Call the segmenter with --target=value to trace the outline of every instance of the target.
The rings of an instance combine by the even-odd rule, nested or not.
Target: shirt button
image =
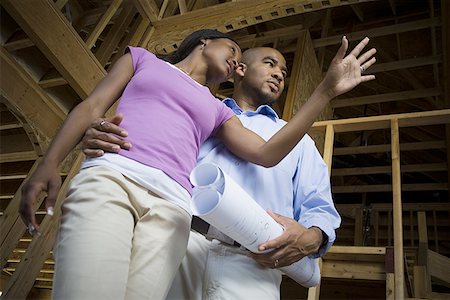
[[[235,165],[238,166],[240,165],[240,162],[239,161],[235,161]]]

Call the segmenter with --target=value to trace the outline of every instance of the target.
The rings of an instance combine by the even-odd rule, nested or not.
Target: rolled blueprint
[[[220,169],[217,165],[210,163],[198,165],[191,173],[190,180],[194,187],[193,192],[191,206],[194,215],[198,216],[213,226],[251,251],[257,253],[262,253],[258,249],[258,245],[273,239],[282,234],[283,230],[282,226],[278,223],[258,204],[230,177]],[[298,283],[306,287],[310,287],[319,284],[320,280],[320,270],[316,259],[312,259],[308,257],[305,257],[294,264],[279,269]]]

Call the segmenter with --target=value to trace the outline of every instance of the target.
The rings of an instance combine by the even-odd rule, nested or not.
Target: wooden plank
[[[326,129],[325,139],[324,148],[323,158],[328,167],[328,174],[332,174],[332,159],[333,155],[334,135],[334,129],[332,125],[328,125]]]
[[[25,152],[5,153],[1,153],[0,156],[0,163],[14,162],[25,161],[30,161],[35,160],[39,157],[38,156],[35,151],[25,151]]]
[[[4,43],[4,47],[7,51],[11,52],[16,51],[22,49],[28,48],[34,46],[34,43],[28,38],[18,40],[9,42],[5,44]]]
[[[427,225],[426,221],[426,217],[425,212],[418,212],[418,227],[419,243],[424,243],[422,244],[428,245]]]
[[[186,13],[187,11],[186,1],[184,0],[178,0],[178,3],[181,16],[182,15]]]
[[[349,41],[360,40],[367,36],[371,38],[393,34],[405,32],[418,30],[435,26],[441,26],[441,18],[430,18],[422,20],[409,22],[392,25],[385,26],[372,29],[365,29],[367,30],[353,32],[346,35]],[[337,35],[328,37],[313,40],[313,44],[315,48],[338,44],[341,43],[342,35]]]
[[[49,254],[53,246],[57,231],[55,230],[59,223],[59,217],[61,213],[61,205],[66,193],[67,188],[71,178],[77,173],[80,165],[84,159],[83,155],[79,155],[62,186],[57,198],[54,209],[54,213],[53,217],[45,216],[40,227],[42,236],[34,237],[26,252],[22,258],[20,263],[11,277],[6,287],[4,287],[3,294],[4,299],[25,299],[28,293],[32,287],[38,274]]]
[[[140,46],[140,42],[150,24],[148,20],[146,19],[142,19],[137,21],[137,25],[132,28],[130,32],[132,33],[132,36],[128,44],[132,46]]]
[[[441,281],[445,282],[449,287],[450,285],[450,258],[447,257],[431,250],[428,250],[428,258],[427,269],[431,277],[437,278]]]
[[[441,9],[443,21],[442,24],[442,43],[443,63],[443,83],[444,91],[443,106],[446,108],[450,108],[450,53],[449,55],[450,49],[450,17],[448,12],[450,11],[450,3],[447,1],[441,1]],[[450,171],[449,176],[450,178]]]
[[[101,45],[95,54],[100,64],[104,66],[109,60],[113,52],[116,48],[124,35],[128,27],[132,21],[134,17],[135,12],[135,8],[131,5],[125,5],[121,13],[114,24],[111,28],[106,38]]]
[[[361,6],[355,5],[350,5],[351,8],[355,14],[358,18],[360,22],[364,22],[364,13],[360,7]]]
[[[322,270],[322,278],[331,278],[350,279],[354,279],[377,280],[382,281],[386,279],[384,262],[365,262],[343,261],[334,261],[328,262],[324,259]]]
[[[324,130],[329,123],[334,125],[335,132],[343,132],[367,130],[384,129],[389,128],[391,120],[396,119],[398,120],[399,127],[420,126],[450,123],[450,109],[443,109],[437,110],[430,111],[388,115],[365,117],[334,120],[323,121],[315,122],[312,126],[311,132],[315,132],[317,130]]]
[[[6,264],[9,257],[19,242],[20,237],[22,237],[26,229],[26,227],[20,218],[18,214],[21,196],[21,190],[26,181],[23,181],[16,192],[14,196],[0,218],[0,228],[3,228],[0,232],[0,266],[3,268]],[[32,167],[29,172],[31,175],[37,167],[39,160],[37,160]],[[39,197],[35,204],[35,208],[39,207],[43,200],[43,197]]]
[[[422,98],[441,95],[441,91],[437,88],[430,88],[428,89],[414,90],[391,93],[381,94],[367,96],[342,99],[336,99],[330,102],[331,108],[339,108],[353,106],[372,104],[390,102],[395,101],[399,101]]]
[[[333,193],[337,194],[344,193],[353,193],[376,192],[389,192],[393,191],[391,184],[381,184],[377,185],[361,185],[339,186],[333,186]],[[448,189],[447,183],[419,183],[417,184],[402,184],[401,187],[402,191],[431,191],[438,190],[447,191]]]
[[[294,39],[298,38],[299,32],[304,29],[303,25],[298,25],[262,32],[257,35],[255,34],[250,34],[240,37],[235,38],[239,44],[241,48],[247,48],[254,47],[258,45],[262,45],[269,42],[273,41],[277,39],[281,40],[290,39]]]
[[[39,86],[35,81],[15,60],[3,47],[0,47],[1,76],[0,87],[3,95],[10,104],[26,119],[28,123],[32,125],[35,130],[37,135],[41,134],[44,139],[49,139],[53,136],[65,117],[64,113],[54,102]]]
[[[434,55],[436,56],[431,56],[415,58],[388,62],[384,63],[377,64],[371,67],[367,72],[371,74],[382,72],[418,67],[421,66],[434,65],[442,63],[442,56],[438,55]]]
[[[158,19],[158,15],[159,11],[158,7],[156,4],[155,0],[133,0],[134,3],[139,12],[143,17],[148,19],[152,22],[156,21]]]
[[[98,82],[106,73],[102,66],[100,65],[92,53],[86,46],[78,34],[68,22],[64,16],[51,0],[35,1],[26,1],[4,0],[2,5],[44,54],[81,98],[85,98]],[[52,34],[47,34],[50,27],[52,30]],[[60,42],[64,39],[64,43]]]
[[[417,298],[428,298],[428,293],[427,286],[428,288],[427,279],[427,271],[425,266],[414,266],[413,269],[414,291],[414,297]]]
[[[395,285],[394,278],[395,278],[394,273],[387,273],[386,276],[386,300],[395,300],[394,289],[395,289]]]
[[[399,136],[399,124],[397,119],[393,119],[391,122],[391,143],[392,151],[391,149],[392,165],[392,182],[393,204],[393,214],[394,236],[394,264],[395,296],[396,299],[404,299],[404,263],[403,244],[402,211],[402,203],[401,194],[402,190],[400,168],[400,159]]]
[[[229,31],[247,27],[259,23],[267,21],[262,19],[257,19],[258,16],[267,15],[271,16],[269,20],[273,20],[285,17],[285,14],[270,14],[279,10],[286,10],[289,16],[296,15],[301,13],[321,10],[338,6],[349,5],[347,1],[332,3],[328,1],[329,5],[322,5],[323,0],[245,0],[247,1],[229,2],[187,12],[186,14],[167,17],[151,23],[156,27],[155,40],[151,41],[146,47],[150,50],[154,50],[158,44],[160,48],[165,48],[179,42],[190,33],[195,30],[202,28],[227,28],[227,25],[234,24],[239,24],[239,28],[230,28]],[[354,0],[351,4],[370,2],[373,0]],[[247,22],[250,18],[253,22]]]
[[[392,167],[390,166],[377,166],[375,167],[366,167],[344,168],[338,168],[332,169],[332,176],[341,176],[356,175],[379,174],[386,174],[391,173]],[[419,172],[442,171],[447,171],[447,165],[440,163],[436,163],[432,164],[425,164],[403,165],[401,167],[401,173],[412,172]]]
[[[308,289],[308,293],[307,300],[319,300],[320,294],[320,289],[321,285],[319,284],[318,286],[312,287]],[[323,267],[322,269],[323,263],[322,258],[318,258],[319,269],[321,274],[323,274],[322,273]]]
[[[363,244],[363,210],[359,210],[356,214],[355,216],[354,233],[354,240],[353,244],[356,246],[362,246]]]
[[[307,40],[307,32],[303,29],[298,35],[297,43],[293,65],[290,78],[291,78],[287,92],[286,99],[284,106],[282,117],[285,121],[289,121],[295,113],[294,109],[296,100],[301,102],[299,92],[300,94],[301,80],[300,82],[301,69],[303,61],[308,58],[304,57],[306,38]],[[305,101],[305,99],[302,100]]]
[[[376,153],[391,152],[391,144],[382,144],[380,145],[357,146],[355,147],[342,147],[334,148],[334,155],[346,155],[359,154]],[[419,150],[440,149],[446,149],[446,141],[428,141],[426,142],[422,142],[404,143],[400,144],[400,151],[415,151]]]
[[[93,47],[98,38],[112,18],[113,17],[120,6],[123,0],[113,0],[106,11],[98,22],[94,28],[90,33],[89,36],[86,41],[86,45],[89,49]]]
[[[450,166],[450,125],[448,123],[445,127],[446,143],[446,149],[447,165]],[[449,167],[447,173],[448,183],[449,191],[450,189],[450,167]],[[450,201],[450,194],[449,192],[448,197],[449,203]]]

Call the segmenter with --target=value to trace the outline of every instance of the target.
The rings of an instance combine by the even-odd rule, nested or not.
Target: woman
[[[163,299],[185,251],[190,225],[189,201],[191,188],[187,177],[195,164],[199,147],[212,134],[222,139],[228,148],[243,159],[266,166],[274,166],[296,145],[321,110],[331,98],[347,91],[363,81],[372,80],[373,76],[361,76],[360,66],[368,67],[374,63],[371,50],[356,59],[368,40],[361,43],[345,58],[348,43],[345,38],[323,82],[289,124],[267,142],[252,132],[244,128],[232,111],[215,99],[203,84],[225,82],[237,65],[241,53],[237,44],[225,35],[213,30],[200,30],[187,37],[175,54],[168,58],[174,65],[159,59],[144,49],[129,47],[128,52],[120,59],[105,78],[94,90],[91,95],[71,112],[37,169],[25,186],[21,204],[21,215],[32,232],[37,227],[31,205],[39,192],[49,190],[46,206],[50,208],[56,196],[52,194],[61,184],[57,169],[58,165],[76,144],[93,119],[100,117],[120,96],[121,100],[118,108],[126,117],[122,126],[128,130],[130,139],[135,140],[133,150],[87,161],[80,172],[71,182],[63,208],[61,228],[54,251],[56,260],[54,291],[54,298],[90,298]],[[279,79],[275,78],[269,88],[279,89]]]

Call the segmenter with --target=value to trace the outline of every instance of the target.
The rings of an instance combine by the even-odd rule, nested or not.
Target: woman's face
[[[226,81],[231,77],[241,58],[241,49],[236,43],[229,39],[223,38],[206,40],[202,55],[207,65],[206,79],[207,83],[220,83]]]

